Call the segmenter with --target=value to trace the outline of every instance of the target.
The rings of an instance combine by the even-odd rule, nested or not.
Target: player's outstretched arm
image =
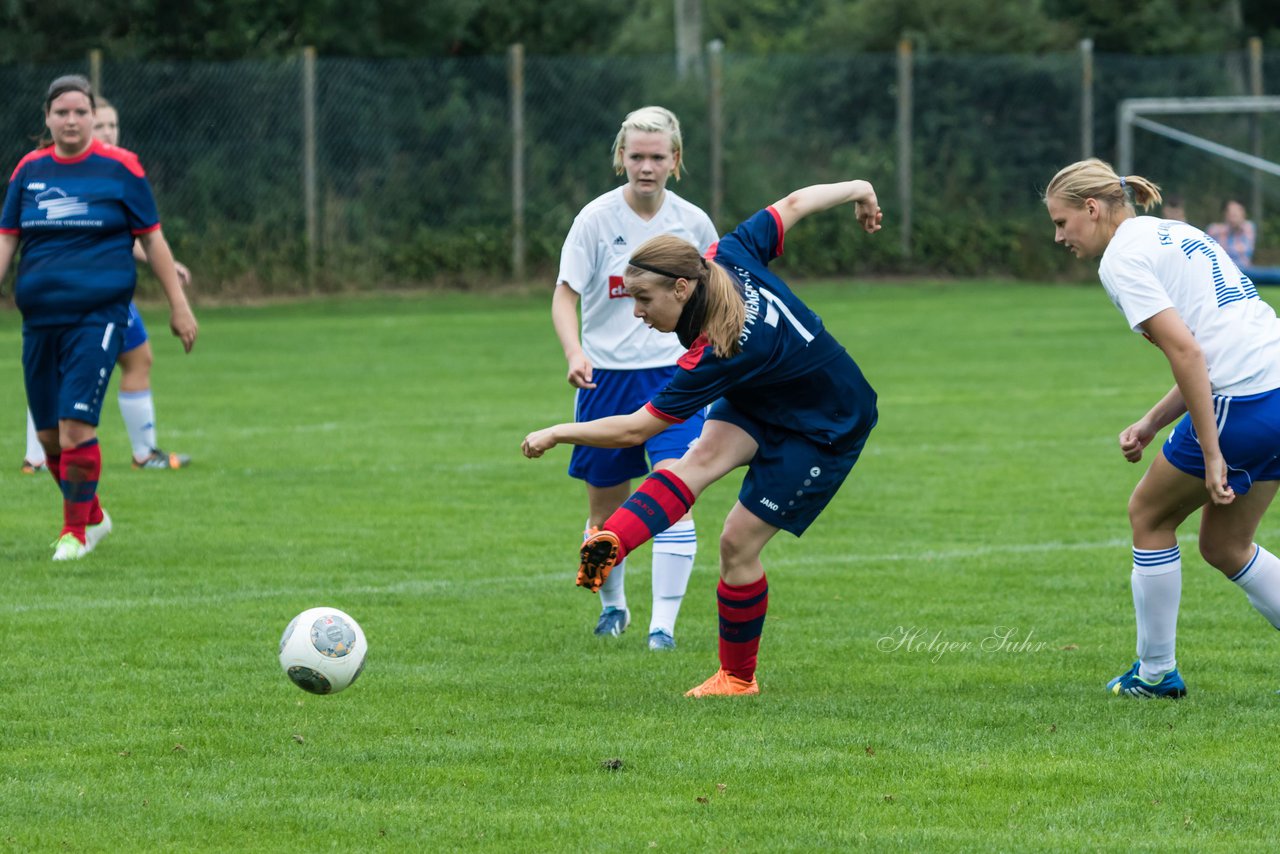
[[[810,214],[824,211],[842,204],[851,203],[855,204],[855,215],[863,229],[870,234],[880,230],[882,215],[873,186],[867,181],[861,179],[837,183],[813,185],[796,190],[772,205],[781,217],[784,232]]]
[[[651,414],[647,409],[642,408],[630,414],[606,417],[587,422],[563,423],[527,434],[522,444],[522,453],[529,458],[537,458],[558,444],[569,444],[608,448],[620,448],[640,445],[667,427],[669,423]]]
[[[173,334],[181,340],[185,351],[190,352],[197,338],[198,326],[183,289],[172,253],[160,229],[143,234],[139,239],[152,269],[160,281],[171,309],[170,326]]]

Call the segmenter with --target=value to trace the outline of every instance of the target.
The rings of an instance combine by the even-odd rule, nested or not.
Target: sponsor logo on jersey
[[[88,213],[89,209],[88,204],[73,196],[69,196],[63,191],[55,186],[40,193],[35,197],[39,209],[44,210],[47,220],[62,219],[73,216],[82,216]]]
[[[765,497],[761,497],[760,503],[770,509],[770,510],[777,511],[779,510],[779,505]]]
[[[626,241],[622,235],[617,235],[613,241],[612,246],[625,246],[627,245]]]
[[[630,298],[630,294],[625,286],[623,277],[619,276],[609,276],[608,281],[608,295],[610,299]]]
[[[89,404],[78,402],[73,405],[73,409],[77,411],[89,411],[90,409]]]
[[[40,191],[45,190],[47,185],[43,182],[30,182],[27,186],[27,191]]]

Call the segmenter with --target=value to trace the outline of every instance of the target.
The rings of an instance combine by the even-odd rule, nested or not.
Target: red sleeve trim
[[[688,350],[680,358],[677,362],[678,367],[687,370],[693,370],[700,362],[707,346],[709,346],[709,341],[705,335],[699,335]]]
[[[718,240],[709,245],[704,257],[708,260],[715,260],[718,249],[719,241]]]
[[[136,177],[145,177],[145,172],[136,155],[127,149],[95,141],[91,149],[102,156],[120,163]]]
[[[687,419],[678,418],[658,410],[650,401],[644,407],[647,412],[663,421],[673,424],[677,424],[684,423]]]
[[[162,224],[158,222],[152,226],[146,228],[131,230],[131,233],[135,236],[139,236],[159,230]]]
[[[777,247],[776,245],[775,257],[782,255],[784,250],[785,229],[780,214],[771,204],[767,209],[774,219],[778,234]]]

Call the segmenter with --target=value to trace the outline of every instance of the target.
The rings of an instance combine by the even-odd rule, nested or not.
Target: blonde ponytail
[[[1162,198],[1158,185],[1141,176],[1119,176],[1110,164],[1095,158],[1077,162],[1061,169],[1050,182],[1044,193],[1044,202],[1054,197],[1078,207],[1083,207],[1085,199],[1093,198],[1113,208],[1132,209],[1136,205],[1144,211],[1159,203]],[[1133,200],[1128,199],[1131,191]]]

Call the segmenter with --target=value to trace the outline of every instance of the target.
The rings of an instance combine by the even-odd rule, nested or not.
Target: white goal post
[[[1280,176],[1280,164],[1180,130],[1144,117],[1150,115],[1172,115],[1280,112],[1280,96],[1239,96],[1235,97],[1174,98],[1143,98],[1122,100],[1118,106],[1118,171],[1123,175],[1133,172],[1133,131],[1135,127],[1166,137],[1216,156],[1242,164],[1252,169]]]

